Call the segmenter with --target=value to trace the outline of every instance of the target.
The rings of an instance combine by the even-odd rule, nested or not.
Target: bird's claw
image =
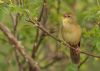
[[[78,55],[80,52],[80,48],[76,48],[75,50],[77,53]]]

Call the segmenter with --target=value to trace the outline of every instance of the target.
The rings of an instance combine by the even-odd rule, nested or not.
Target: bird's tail
[[[73,49],[70,48],[70,54],[72,62],[76,64],[79,64],[80,60],[80,54],[77,50]],[[76,49],[78,48],[80,47],[76,47]]]

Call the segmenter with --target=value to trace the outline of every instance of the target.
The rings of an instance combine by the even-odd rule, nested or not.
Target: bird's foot
[[[80,48],[76,48],[75,50],[77,53],[78,55],[80,52]]]

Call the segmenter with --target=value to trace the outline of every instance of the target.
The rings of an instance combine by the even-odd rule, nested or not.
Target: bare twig
[[[85,59],[81,62],[80,63],[78,66],[78,71],[82,65],[88,60],[90,56],[88,54]],[[91,51],[90,49],[90,53],[92,53],[94,51],[95,47],[92,47]]]
[[[57,7],[56,12],[57,10],[57,14],[59,17],[61,6],[61,0],[57,0]],[[60,36],[61,26],[59,21],[57,27],[56,25],[57,29],[56,36],[58,39]],[[57,54],[59,49],[57,48],[62,46],[58,43],[60,42],[56,42],[56,48],[57,46],[56,51]]]
[[[42,68],[42,69],[46,69],[56,63],[56,62],[62,60],[60,59],[53,59],[52,61],[43,67]]]
[[[36,36],[35,43],[33,43],[32,56],[33,59],[35,59],[36,55],[36,53],[41,43],[45,36],[43,35],[45,35],[44,32],[39,29],[37,29]],[[40,24],[43,25],[44,28],[47,20],[47,4],[46,0],[43,0],[43,4],[42,9],[40,13],[39,17],[37,21],[42,23]],[[33,71],[34,69],[33,70],[30,66],[30,71]],[[38,25],[39,25],[39,24],[38,23]]]
[[[16,48],[20,53],[26,60],[26,61],[30,63],[33,68],[35,67],[37,69],[34,71],[40,71],[40,68],[37,62],[32,59],[28,54],[29,53],[26,53],[23,45],[21,45],[20,41],[18,41],[16,37],[14,37],[10,31],[4,24],[0,23],[0,29],[9,40]]]
[[[38,29],[37,28],[37,33],[35,43],[33,44],[32,57],[33,58],[35,58],[35,55],[38,49],[40,44],[44,37],[44,32]],[[46,5],[46,0],[44,0],[43,3],[42,9],[39,17],[37,21],[42,23],[40,24],[43,25],[44,28],[47,20],[47,5],[46,7],[47,3]],[[38,23],[38,25],[39,25],[39,24]]]
[[[81,51],[80,53],[87,55],[98,58],[100,58],[100,56],[94,55],[90,53],[88,53],[84,51],[85,52]]]
[[[58,4],[57,10],[57,12],[59,15],[60,11],[61,0],[57,0],[57,6]]]
[[[26,20],[31,23],[40,29],[48,35],[60,43],[65,44],[63,45],[67,46],[72,49],[76,49],[70,46],[70,45],[66,43],[62,40],[59,39],[55,37],[46,30],[48,29],[46,29],[40,25],[37,24],[41,22],[37,22],[36,19],[34,22],[33,20],[29,18],[29,20]],[[84,51],[80,51],[80,53],[94,57],[99,58],[100,58],[100,56],[97,56],[90,53],[88,53]]]
[[[18,23],[19,22],[19,18],[20,14],[18,13],[14,14],[16,15],[10,13],[11,18],[13,23],[13,33],[14,35],[18,40],[17,36],[18,36],[16,32]],[[16,59],[19,69],[19,71],[23,71],[23,67],[21,62],[20,61],[19,57],[18,52],[15,47],[15,55]]]
[[[67,56],[60,55],[56,54],[58,55],[54,55],[52,58],[52,61],[45,65],[46,66],[41,67],[42,69],[46,69],[54,64],[59,61],[60,61],[67,58],[65,57]]]
[[[24,0],[20,0],[19,2],[20,6],[23,6],[24,2],[23,4]]]
[[[78,65],[78,71],[82,65],[88,60],[89,56],[85,56],[87,57]]]
[[[35,53],[36,53],[41,42],[44,36],[44,32],[40,31],[42,30],[37,29],[35,42],[33,44],[32,54],[32,58],[35,58]],[[42,23],[40,24],[44,23],[42,24],[46,23],[46,21],[47,17],[46,16],[45,22],[41,22],[45,19],[43,17],[45,16],[43,15],[47,13],[45,13],[46,9],[45,8],[46,0],[44,0],[41,12],[40,13],[39,17],[37,21],[40,22]],[[43,24],[43,26],[44,26],[44,25]]]

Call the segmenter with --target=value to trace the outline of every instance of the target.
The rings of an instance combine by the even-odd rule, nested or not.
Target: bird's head
[[[75,20],[75,18],[73,14],[63,14],[62,19],[63,25],[66,24],[73,24],[73,23]]]

